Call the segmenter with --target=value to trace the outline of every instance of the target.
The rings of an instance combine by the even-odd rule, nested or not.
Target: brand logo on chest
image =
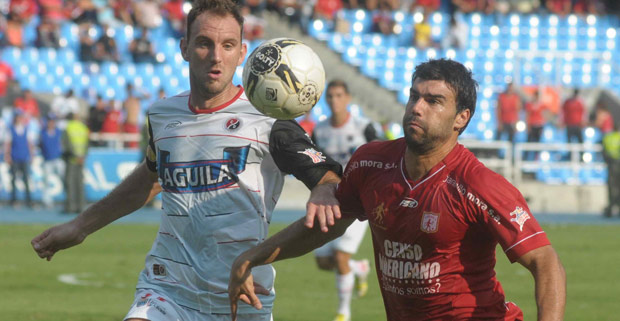
[[[236,131],[241,125],[241,120],[237,118],[230,118],[226,121],[225,125],[225,129],[226,129],[229,131]]]
[[[412,198],[407,197],[403,199],[399,205],[400,207],[411,208],[415,208],[419,205],[418,201]]]
[[[429,212],[425,212],[422,217],[420,229],[424,232],[427,233],[434,233],[438,231],[440,215],[436,213]]]

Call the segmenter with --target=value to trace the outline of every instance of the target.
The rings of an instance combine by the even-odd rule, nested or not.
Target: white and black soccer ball
[[[319,101],[325,85],[325,72],[321,61],[317,54],[309,47],[298,40],[285,38],[279,38],[265,41],[251,53],[244,67],[243,74],[243,84],[248,98],[254,107],[264,114],[277,119],[293,119],[302,115],[311,109]]]

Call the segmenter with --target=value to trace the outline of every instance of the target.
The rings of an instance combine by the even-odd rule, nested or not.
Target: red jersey
[[[499,119],[501,123],[506,124],[515,124],[519,119],[519,106],[520,100],[518,94],[511,94],[503,93],[499,95],[498,100]]]
[[[0,97],[4,97],[6,94],[7,89],[10,81],[14,79],[13,71],[10,65],[9,65],[4,62],[0,61]]]
[[[526,104],[527,120],[527,124],[530,126],[534,126],[541,127],[545,125],[546,121],[544,114],[546,107],[545,105],[539,102],[531,102]]]
[[[499,242],[512,263],[531,250],[550,244],[546,236],[533,216],[520,192],[502,177],[482,165],[471,152],[459,144],[439,163],[417,182],[408,179],[404,165],[405,140],[401,138],[393,141],[371,142],[357,149],[346,169],[336,195],[339,201],[343,215],[369,221],[372,235],[376,269],[387,314],[388,321],[419,320],[466,320],[473,319],[520,320],[522,313],[514,304],[506,304],[502,288],[495,276],[495,249]]]
[[[577,98],[570,98],[563,103],[562,109],[565,126],[581,126],[583,123],[583,119],[585,110],[585,106],[581,100]]]
[[[19,97],[14,100],[15,107],[20,109],[25,113],[31,116],[39,118],[38,117],[40,116],[39,107],[37,101],[33,98],[27,99],[20,97]]]

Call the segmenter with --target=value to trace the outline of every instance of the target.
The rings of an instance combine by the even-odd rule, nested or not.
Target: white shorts
[[[351,254],[355,254],[357,251],[362,241],[368,226],[368,221],[363,221],[355,220],[347,229],[344,234],[340,237],[325,244],[319,248],[315,249],[315,256],[321,257],[332,256],[335,250]]]
[[[135,318],[153,321],[232,321],[231,314],[210,314],[186,307],[182,307],[169,298],[164,294],[151,289],[137,289],[134,301],[129,311],[124,320]],[[238,321],[272,321],[272,314],[259,313],[254,314],[245,314],[236,316]]]

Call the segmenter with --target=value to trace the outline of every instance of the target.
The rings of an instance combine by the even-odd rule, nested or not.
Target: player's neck
[[[412,180],[415,181],[421,178],[429,172],[433,167],[439,163],[452,151],[458,140],[450,138],[451,139],[435,148],[423,153],[418,153],[407,147],[404,158],[405,158],[405,165],[408,177]]]
[[[346,112],[336,114],[332,114],[330,124],[334,127],[340,127],[344,125],[348,120],[350,116],[350,114],[347,110]]]
[[[238,87],[231,84],[219,94],[211,94],[199,91],[191,91],[190,96],[190,105],[196,110],[207,110],[221,106],[225,104],[234,98],[242,89]]]

